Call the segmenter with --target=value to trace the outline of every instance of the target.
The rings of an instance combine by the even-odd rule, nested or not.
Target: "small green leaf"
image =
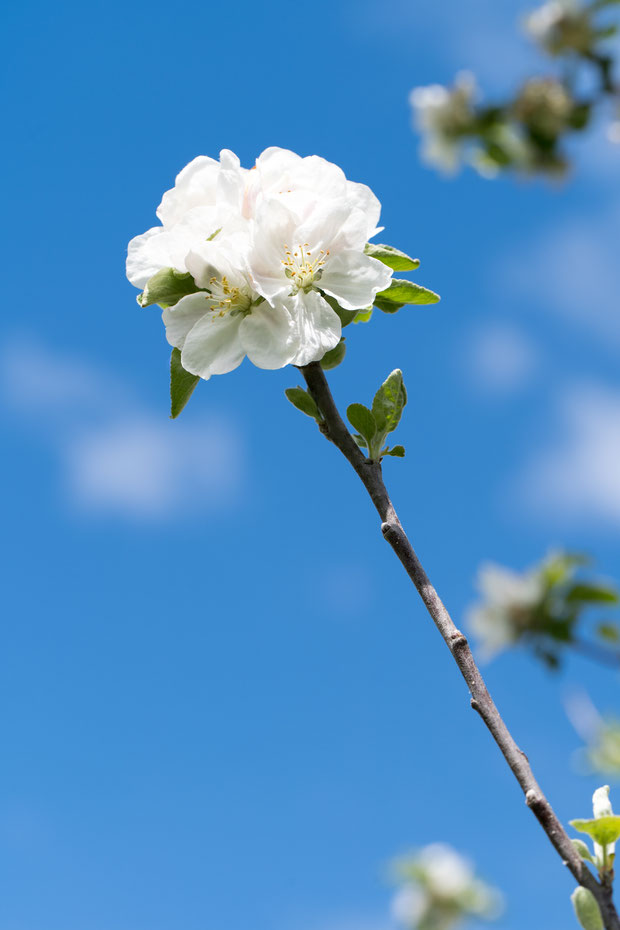
[[[579,839],[570,839],[576,851],[583,860],[588,861],[593,863],[595,862],[586,843]]]
[[[326,353],[320,361],[321,367],[325,370],[330,370],[340,365],[344,358],[346,353],[346,346],[344,336],[335,347]]]
[[[620,816],[612,814],[597,818],[585,820],[585,819],[570,821],[570,825],[580,832],[586,833],[594,839],[599,845],[604,846],[614,842],[620,838]]]
[[[381,455],[388,456],[401,457],[405,457],[405,450],[404,446],[400,445],[396,445],[390,449],[386,449]]]
[[[291,388],[285,390],[285,394],[288,400],[299,410],[308,416],[314,418],[319,423],[322,419],[318,408],[314,400],[304,388],[298,386]]]
[[[607,642],[616,643],[620,640],[620,630],[617,624],[610,622],[599,623],[596,629],[596,631],[599,637]]]
[[[592,893],[587,889],[582,886],[578,886],[572,894],[571,899],[576,916],[583,930],[604,930],[604,926],[600,910],[597,902]]]
[[[358,446],[362,449],[367,449],[368,445],[364,437],[354,432],[353,437]]]
[[[419,266],[421,261],[412,258],[405,253],[391,246],[385,244],[369,243],[366,244],[364,251],[367,255],[380,261],[395,271],[411,271],[416,270]]]
[[[400,420],[403,409],[407,402],[407,395],[402,376],[402,372],[398,369],[392,372],[376,393],[372,407],[372,412],[378,433],[385,435],[396,428]]]
[[[179,415],[184,408],[193,392],[200,378],[196,375],[191,374],[184,369],[181,362],[181,351],[177,348],[172,349],[170,364],[170,386],[171,408],[170,417],[174,419]]]
[[[603,585],[582,583],[577,583],[570,588],[566,594],[566,600],[571,603],[595,603],[618,604],[620,600],[618,593],[614,588]]]
[[[440,299],[439,295],[428,289],[405,279],[393,279],[389,288],[377,294],[375,305],[385,312],[394,312],[404,305],[424,305],[437,303]],[[396,304],[394,308],[390,309],[390,304]]]
[[[353,403],[347,409],[347,416],[351,424],[361,435],[366,441],[369,446],[377,431],[377,427],[373,415],[369,409],[363,405],[358,403]]]
[[[197,286],[191,274],[179,272],[171,268],[164,268],[149,279],[144,290],[137,299],[140,306],[145,307],[154,304],[158,304],[163,307],[173,306],[184,297],[203,290]]]
[[[362,323],[366,323],[371,319],[373,311],[373,307],[371,306],[365,309],[357,311],[353,321],[354,324]]]

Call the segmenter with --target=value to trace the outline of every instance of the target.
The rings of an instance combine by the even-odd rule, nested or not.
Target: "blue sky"
[[[375,318],[349,335],[347,361],[330,377],[339,403],[367,402],[390,369],[402,367],[411,399],[398,435],[408,454],[385,465],[388,484],[417,549],[458,623],[472,599],[475,568],[488,557],[522,568],[556,544],[591,550],[602,572],[618,579],[620,404],[617,241],[620,215],[620,153],[597,134],[576,150],[576,176],[561,187],[505,180],[489,183],[469,173],[447,182],[421,167],[406,101],[412,85],[449,80],[458,68],[474,67],[491,97],[514,84],[536,60],[515,26],[528,3],[454,0],[240,4],[112,2],[14,5],[5,14],[4,74],[10,142],[3,148],[6,270],[2,381],[4,518],[3,759],[0,822],[4,877],[1,930],[390,930],[387,861],[411,847],[442,839],[474,857],[483,875],[507,894],[501,929],[570,926],[570,883],[468,702],[458,672],[380,535],[375,513],[345,463],[283,396],[297,371],[262,372],[249,365],[200,386],[179,421],[168,420],[168,347],[155,309],[140,310],[123,272],[126,242],[153,224],[159,197],[190,158],[232,147],[247,166],[269,144],[325,156],[374,189],[383,204],[384,239],[422,258],[417,280],[443,294],[442,304]],[[569,760],[580,743],[563,710],[566,693],[583,682],[602,711],[617,706],[616,677],[574,660],[561,677],[549,676],[522,655],[509,655],[487,667],[489,685],[563,820],[587,814],[595,780],[576,775]]]

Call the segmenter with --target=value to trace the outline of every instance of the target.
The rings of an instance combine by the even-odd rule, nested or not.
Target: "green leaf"
[[[365,254],[380,261],[395,271],[412,271],[417,269],[420,264],[420,260],[412,258],[405,253],[391,246],[385,244],[369,243],[364,248]]]
[[[583,930],[604,930],[604,926],[600,910],[597,902],[592,893],[587,889],[582,886],[578,886],[572,894],[571,899],[576,916]]]
[[[320,362],[321,366],[324,370],[330,370],[340,365],[344,358],[346,353],[346,346],[344,338],[341,338],[340,342],[332,349],[326,353]]]
[[[363,405],[358,403],[353,403],[347,409],[347,416],[351,424],[366,441],[369,448],[371,442],[377,431],[377,427],[373,415],[369,409]]]
[[[385,456],[405,457],[405,450],[404,446],[400,445],[396,445],[390,449],[386,449],[382,454]]]
[[[610,622],[604,622],[606,623],[601,623],[596,627],[596,631],[599,637],[607,642],[616,643],[620,640],[620,630],[617,624]]]
[[[570,825],[580,832],[585,833],[593,838],[599,845],[603,846],[614,842],[620,838],[620,816],[612,814],[593,819],[585,820],[574,820],[570,821]]]
[[[170,386],[171,408],[170,417],[174,419],[179,415],[184,408],[193,392],[200,378],[196,375],[191,374],[184,369],[181,362],[181,351],[177,348],[172,349],[170,364]]]
[[[437,303],[440,299],[439,295],[428,289],[405,279],[393,279],[389,288],[378,293],[375,299],[375,305],[385,312],[394,312],[404,305],[424,305]],[[390,303],[397,306],[390,307]]]
[[[320,422],[322,418],[318,408],[314,400],[306,390],[299,386],[297,387],[289,388],[284,391],[287,398],[298,410]]]
[[[407,402],[407,396],[401,372],[398,368],[392,372],[376,393],[372,407],[372,412],[378,432],[385,436],[396,428],[400,420],[403,409]]]
[[[358,446],[362,449],[368,449],[368,444],[364,438],[364,437],[354,432],[353,437]]]
[[[594,863],[595,861],[591,854],[590,850],[585,842],[579,839],[571,839],[572,844],[576,851],[583,860],[588,861]]]
[[[566,600],[571,603],[595,603],[618,604],[620,600],[618,593],[614,588],[603,585],[582,583],[577,583],[570,588],[566,594]]]
[[[164,268],[149,279],[144,290],[137,299],[140,306],[145,307],[154,304],[158,304],[163,307],[174,306],[181,298],[203,290],[197,286],[191,274],[179,272],[171,268]]]
[[[373,311],[373,305],[365,309],[357,311],[353,320],[354,324],[362,323],[366,323],[371,319]]]

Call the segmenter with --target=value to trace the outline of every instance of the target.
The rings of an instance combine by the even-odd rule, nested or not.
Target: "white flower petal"
[[[389,286],[393,271],[383,263],[360,252],[346,251],[331,257],[326,264],[320,282],[321,289],[335,298],[344,309],[352,310],[367,307],[373,304],[376,294]]]
[[[341,321],[336,313],[319,293],[313,290],[307,293],[301,292],[286,300],[285,305],[290,311],[294,319],[299,337],[300,348],[292,360],[292,364],[299,365],[305,365],[311,362],[320,360],[327,352],[338,344],[341,336]]]
[[[286,295],[292,288],[291,282],[284,274],[285,247],[292,244],[291,239],[295,231],[296,220],[293,214],[276,201],[272,200],[260,206],[254,228],[253,244],[247,259],[249,270],[257,291],[270,302],[276,297]]]
[[[214,204],[216,200],[217,181],[220,169],[219,163],[213,158],[206,156],[197,156],[176,176],[174,188],[165,192],[156,213],[161,222],[167,226],[171,226],[178,222],[188,210],[196,206]]]
[[[245,354],[239,338],[239,327],[243,318],[240,314],[219,316],[216,312],[211,312],[198,321],[186,336],[181,358],[182,365],[189,372],[207,380],[214,374],[223,374],[233,370],[241,364]]]
[[[249,313],[243,320],[240,326],[240,339],[250,361],[258,367],[265,369],[278,369],[289,363],[299,349],[299,333],[289,312],[284,305],[272,306],[265,301]]]
[[[163,227],[154,227],[142,234],[133,238],[129,243],[126,264],[126,273],[129,280],[133,285],[142,289],[151,277],[164,267],[170,267],[170,253],[169,242],[166,236],[161,237],[164,232]]]
[[[206,314],[211,313],[210,306],[204,293],[187,295],[172,307],[164,309],[162,316],[166,329],[166,339],[170,345],[182,349],[189,332],[198,321]]]

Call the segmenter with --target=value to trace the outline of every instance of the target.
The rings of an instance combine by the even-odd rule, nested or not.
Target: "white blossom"
[[[259,157],[253,170],[243,169],[234,153],[223,149],[219,162],[200,155],[177,176],[174,188],[166,192],[157,211],[161,224],[130,241],[126,273],[133,284],[142,289],[157,272],[169,268],[191,275],[200,290],[163,311],[167,340],[180,350],[183,368],[204,378],[234,370],[246,356],[260,368],[278,368],[288,364],[304,365],[321,359],[341,339],[341,321],[327,298],[333,298],[343,309],[356,310],[371,307],[378,292],[388,287],[393,273],[387,266],[363,253],[367,240],[377,232],[381,204],[367,186],[349,181],[339,167],[316,156],[304,158],[284,149],[269,148]]]
[[[595,790],[592,800],[594,819],[614,815],[609,797],[610,788],[608,784]],[[615,842],[609,843],[603,846],[594,841],[594,850],[596,859],[604,866],[608,868],[609,858],[615,854]]]
[[[310,213],[305,212],[303,198],[298,208],[274,199],[264,201],[257,207],[252,246],[248,256],[248,266],[257,290],[272,306],[285,306],[297,322],[300,338],[300,348],[292,363],[304,365],[321,357],[339,342],[341,331],[340,319],[324,297],[324,293],[336,299],[340,306],[349,310],[363,309],[372,305],[377,293],[389,285],[392,273],[384,264],[364,254],[363,248],[366,241],[367,217],[364,211],[354,208],[346,201],[317,203]]]
[[[476,84],[474,76],[468,72],[460,72],[456,78],[455,85],[451,88],[436,84],[423,87],[415,87],[410,94],[410,103],[413,109],[415,126],[422,134],[421,156],[423,160],[448,174],[454,174],[458,168],[462,159],[463,147],[463,135],[471,125],[473,114],[473,103],[476,93]]]
[[[206,156],[198,156],[184,168],[176,178],[174,188],[164,193],[162,200],[156,212],[161,224],[132,239],[128,245],[127,278],[137,287],[143,288],[149,279],[162,268],[171,267],[180,272],[187,272],[186,258],[192,246],[226,227],[235,230],[244,224],[241,211],[247,173],[240,166],[238,157],[228,150],[222,150],[219,162]]]
[[[403,882],[392,902],[392,914],[399,923],[409,928],[437,926],[443,928],[449,927],[467,914],[491,919],[498,915],[502,906],[501,896],[496,890],[477,878],[472,863],[447,844],[433,843],[397,863],[396,868]]]
[[[487,563],[480,567],[477,579],[477,586],[482,596],[482,600],[468,610],[468,624],[473,633],[479,638],[482,655],[488,659],[516,641],[534,607],[540,602],[544,592],[544,581],[540,571],[532,570],[520,574],[498,565]]]
[[[529,14],[524,21],[525,29],[531,37],[542,45],[546,45],[552,33],[567,14],[573,13],[576,9],[575,0],[551,0]]]

